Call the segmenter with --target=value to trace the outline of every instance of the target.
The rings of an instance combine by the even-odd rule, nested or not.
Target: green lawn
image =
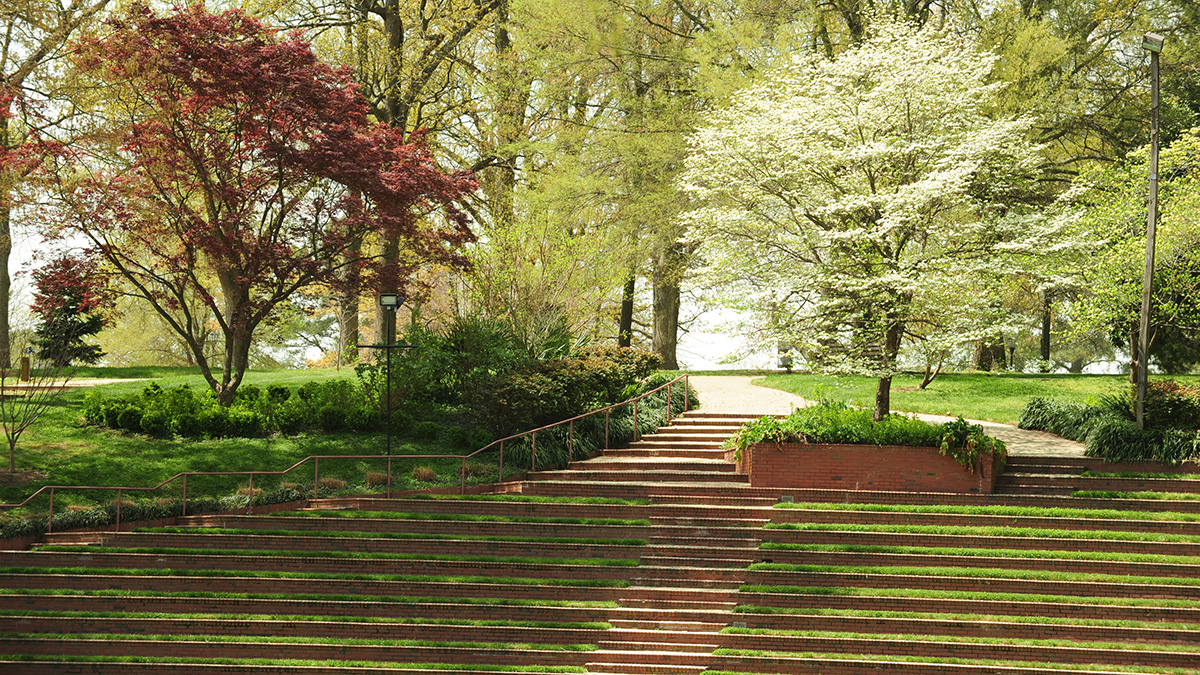
[[[916,375],[898,375],[893,380],[891,391],[891,407],[893,411],[915,412],[955,416],[1006,423],[1015,423],[1027,401],[1035,397],[1049,397],[1086,402],[1104,394],[1119,393],[1129,386],[1128,375],[1081,375],[986,373],[942,373],[924,390],[917,389],[922,377]],[[754,383],[798,394],[808,399],[828,398],[866,407],[873,406],[877,379],[865,376],[831,376],[797,373],[785,374],[779,373],[757,379]],[[1193,382],[1200,381],[1200,376],[1174,376],[1176,380]]]
[[[21,437],[16,454],[17,471],[35,470],[45,476],[19,485],[6,484],[0,472],[0,502],[11,503],[22,501],[42,485],[91,485],[152,486],[177,473],[192,471],[281,470],[310,455],[385,455],[386,441],[385,433],[315,433],[248,439],[166,439],[86,426],[81,415],[85,389],[67,391],[42,419]],[[208,387],[195,368],[86,368],[76,374],[76,379],[129,377],[151,378],[165,388],[186,384],[201,392]],[[332,370],[248,371],[244,383],[260,385],[283,384],[295,388],[306,381],[355,377],[352,369]],[[321,475],[361,482],[364,472],[387,470],[384,461],[322,462]],[[434,441],[415,441],[399,438],[393,441],[394,454],[464,454]],[[407,481],[412,464],[428,465],[440,474],[457,477],[457,460],[421,460],[393,463],[393,473]],[[111,397],[139,392],[148,382],[140,379],[103,385],[95,388]],[[60,493],[55,504],[84,503],[91,500],[79,494]],[[245,478],[221,479],[228,485],[211,487],[220,492],[230,492],[247,482]],[[290,480],[312,482],[311,467]],[[112,500],[116,494],[94,493],[98,501]],[[206,489],[200,482],[189,483],[189,491]],[[256,481],[256,488],[266,484]]]

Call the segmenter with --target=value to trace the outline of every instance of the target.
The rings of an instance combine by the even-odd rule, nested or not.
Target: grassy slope
[[[1066,400],[1087,401],[1102,395],[1122,392],[1128,385],[1128,375],[1081,375],[986,373],[943,373],[924,390],[919,390],[920,375],[899,375],[892,380],[891,405],[893,411],[915,412],[956,416],[1014,424],[1026,402],[1032,397],[1052,397]],[[830,376],[794,373],[790,374],[774,374],[755,380],[756,384],[783,390],[813,399],[823,396],[864,406],[873,406],[877,379],[864,376]],[[1200,381],[1199,376],[1174,376],[1179,381]]]
[[[311,433],[270,438],[194,440],[184,439],[163,439],[85,426],[82,419],[82,404],[86,390],[74,390],[65,394],[34,427],[21,437],[17,450],[17,470],[37,470],[48,477],[19,486],[0,485],[0,502],[21,501],[43,484],[151,486],[181,471],[212,471],[279,470],[311,455],[384,454],[385,434]],[[206,390],[207,385],[195,369],[167,368],[88,368],[76,374],[78,379],[120,376],[151,377],[166,389],[186,383],[195,390]],[[262,386],[280,383],[294,388],[307,381],[353,377],[353,370],[250,371],[244,382]],[[394,454],[462,454],[461,450],[444,447],[436,442],[416,442],[401,439],[393,441]],[[146,380],[110,383],[95,389],[113,397],[140,392]],[[349,462],[341,472],[359,475],[366,470],[381,471],[381,466],[363,466]],[[322,476],[339,474],[339,466],[322,465]],[[63,504],[79,500],[78,496],[65,494],[55,499]],[[291,480],[311,481],[311,469]],[[406,475],[410,468],[396,464],[393,473]],[[229,479],[229,489],[246,481]],[[431,467],[437,462],[421,461]],[[112,493],[101,498],[114,499]]]

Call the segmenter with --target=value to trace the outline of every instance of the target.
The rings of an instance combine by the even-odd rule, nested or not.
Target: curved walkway
[[[702,411],[711,412],[770,415],[786,415],[796,408],[811,405],[810,401],[790,393],[753,384],[754,376],[690,376],[690,381],[700,397]],[[986,421],[967,420],[983,427],[986,433],[1005,442],[1010,455],[1067,456],[1082,457],[1085,453],[1083,444],[1044,432],[1019,429],[1015,426]],[[955,419],[947,416],[923,414],[914,414],[918,418],[938,424]]]

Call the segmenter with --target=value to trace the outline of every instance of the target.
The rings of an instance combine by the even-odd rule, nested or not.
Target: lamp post
[[[381,337],[382,343],[374,345],[361,345],[360,348],[375,348],[384,350],[386,362],[386,383],[384,393],[385,401],[385,418],[387,455],[391,457],[392,441],[392,417],[391,354],[394,349],[412,349],[415,345],[395,344],[395,312],[404,304],[406,297],[393,293],[382,293],[378,295],[380,307],[387,313]]]
[[[1155,250],[1156,227],[1158,218],[1158,162],[1159,128],[1159,58],[1165,40],[1162,35],[1146,32],[1143,37],[1142,48],[1150,52],[1151,62],[1151,128],[1149,174],[1149,190],[1147,224],[1146,254],[1143,291],[1140,320],[1138,354],[1137,393],[1135,410],[1136,422],[1139,428],[1144,428],[1144,402],[1146,398],[1149,350],[1149,331]]]

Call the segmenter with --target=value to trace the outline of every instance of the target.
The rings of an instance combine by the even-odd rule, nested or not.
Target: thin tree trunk
[[[618,346],[625,348],[632,346],[632,325],[634,305],[634,297],[636,282],[636,277],[631,273],[624,286],[621,304],[618,331]]]
[[[1130,368],[1130,384],[1137,384],[1141,356],[1140,351],[1140,343],[1139,326],[1135,324],[1130,331],[1130,351],[1131,355]]]
[[[11,210],[7,205],[7,194],[0,194],[0,368],[9,369],[12,364],[10,349],[11,344],[10,335],[9,312],[11,297],[11,280],[9,272],[9,265],[12,248],[11,227]]]
[[[0,368],[7,369],[11,367],[9,312],[11,299],[11,280],[9,272],[9,265],[12,248],[11,225],[11,207],[9,201],[11,194],[11,183],[8,176],[0,175]],[[7,114],[0,114],[0,149],[9,150],[9,124]]]
[[[351,363],[357,360],[360,341],[359,300],[361,281],[361,272],[357,266],[350,264],[345,269],[345,285],[337,299],[337,306],[339,329],[339,342],[340,362]],[[362,239],[357,237],[351,244],[344,257],[345,261],[358,259],[361,255]]]
[[[1041,346],[1040,356],[1041,362],[1039,370],[1044,373],[1049,372],[1050,368],[1051,342],[1051,307],[1048,293],[1043,292],[1042,299],[1043,303],[1042,310]]]

